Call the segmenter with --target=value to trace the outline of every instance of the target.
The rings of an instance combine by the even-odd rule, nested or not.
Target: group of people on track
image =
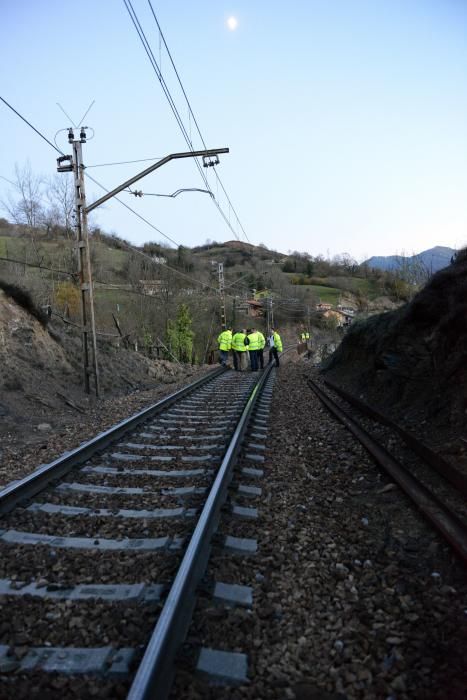
[[[229,357],[230,350],[233,356],[233,363],[235,371],[243,371],[248,369],[248,364],[251,371],[257,371],[264,368],[264,350],[267,345],[269,351],[269,362],[274,360],[276,366],[279,366],[279,357],[278,353],[282,352],[282,341],[277,329],[272,328],[266,339],[262,332],[253,328],[238,330],[234,333],[232,328],[230,327],[220,333],[218,337],[219,351],[219,362],[226,367]]]

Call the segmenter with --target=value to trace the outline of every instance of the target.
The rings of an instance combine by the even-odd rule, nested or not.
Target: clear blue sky
[[[347,252],[358,259],[373,255],[417,252],[435,245],[458,247],[467,243],[467,3],[462,0],[317,0],[270,1],[168,0],[153,5],[208,148],[228,146],[231,154],[222,156],[218,172],[250,240],[282,251],[297,250],[331,255]],[[188,150],[122,1],[17,0],[2,5],[0,48],[2,67],[1,95],[49,138],[69,123],[55,103],[59,102],[77,123],[93,99],[97,100],[85,122],[95,128],[95,138],[85,146],[85,163],[94,164],[162,156]],[[191,246],[204,243],[208,238],[223,241],[234,238],[207,194],[186,193],[175,199],[121,197],[178,243]],[[0,102],[1,148],[0,175],[11,179],[15,165],[30,161],[33,171],[49,176],[54,174],[56,153]],[[97,212],[93,222],[135,243],[164,239],[114,201]],[[188,112],[160,39],[147,0],[134,0],[133,4],[188,130]],[[181,187],[204,187],[193,161],[168,164],[136,186],[144,191],[169,193]],[[142,164],[90,169],[89,173],[110,189],[146,166]],[[238,29],[230,32],[225,21],[231,16],[238,18]],[[97,187],[88,183],[88,200],[101,195]],[[219,201],[227,216],[230,209],[219,189]],[[194,148],[202,145],[191,122]],[[207,172],[213,191],[217,193],[214,174]],[[0,196],[4,196],[8,185],[0,179]],[[244,237],[231,212],[231,220],[243,241]],[[68,152],[62,133],[58,144]]]

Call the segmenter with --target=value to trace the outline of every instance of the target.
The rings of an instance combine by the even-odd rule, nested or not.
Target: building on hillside
[[[316,310],[318,311],[322,311],[323,312],[328,311],[332,309],[332,304],[323,302],[319,302],[316,306]]]
[[[259,301],[252,299],[254,300],[246,300],[247,310],[247,315],[250,317],[260,317],[264,316],[263,302]]]
[[[266,298],[271,296],[271,292],[267,289],[265,289],[260,291],[252,290],[254,295],[254,300],[258,301]]]
[[[337,309],[348,316],[354,317],[355,313],[356,312],[354,308],[344,306],[338,303],[337,308]]]
[[[327,319],[334,319],[337,328],[341,328],[349,326],[352,322],[353,318],[353,315],[350,315],[340,310],[332,309],[333,308],[323,311],[322,316]]]
[[[158,279],[160,280],[139,280],[139,284],[142,292],[148,295],[154,295],[167,292],[167,286],[166,281]]]

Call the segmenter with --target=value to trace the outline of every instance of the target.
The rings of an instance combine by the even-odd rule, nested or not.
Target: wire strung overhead
[[[181,272],[175,268],[170,267],[165,263],[158,262],[142,251],[121,239],[124,246],[128,249],[146,258],[155,265],[161,266],[182,277],[200,286],[218,293],[218,289],[193,277]],[[4,102],[13,112],[56,151],[63,155],[65,155],[35,127],[3,98],[0,95],[0,100]],[[149,221],[142,216],[117,197],[114,198],[120,203],[148,225],[174,244],[179,248],[179,244],[164,233]],[[108,191],[104,186],[87,173],[85,173],[86,177],[108,193]],[[7,180],[2,175],[1,178]]]
[[[149,193],[136,190],[133,191],[130,189],[124,191],[131,194],[136,197],[149,196],[163,197],[170,198],[174,198],[182,193],[187,192],[197,192],[209,194],[212,198],[214,196],[211,190],[209,190],[198,188],[181,188],[170,194],[158,193]]]
[[[156,76],[158,79],[187,145],[190,151],[195,150],[189,133],[186,128],[178,110],[174,100],[166,83],[159,65],[155,57],[148,40],[132,4],[131,0],[123,0],[126,8]],[[196,126],[205,149],[206,145],[202,136],[179,76],[151,4],[149,3],[154,18],[165,47],[188,105],[190,113]],[[212,200],[227,225],[237,239],[240,240],[238,235],[213,193]],[[229,210],[233,211],[238,222],[247,240],[249,240],[242,226],[224,187],[220,181],[219,176],[215,173],[219,183],[224,191],[229,205]],[[199,172],[207,190],[211,190],[208,180],[198,160],[194,159]]]
[[[206,144],[203,137],[197,120],[192,109],[191,105],[174,62],[165,38],[152,5],[151,0],[147,0],[159,32],[159,35],[163,42],[178,81],[184,96],[189,110],[189,116],[191,115],[195,124],[198,133],[204,147],[206,148]],[[220,177],[217,172],[216,168],[214,166],[214,173],[218,183],[221,187],[225,195],[231,209],[247,241],[250,242],[248,237],[233,205],[227,193]]]
[[[64,153],[58,148],[37,129],[2,97],[0,95],[0,100],[21,119],[32,129],[49,145],[56,151],[62,155]]]
[[[152,158],[137,159],[135,160],[106,163],[98,164],[85,165],[86,169],[90,168],[103,167],[115,166],[131,164],[150,161],[154,161],[161,160],[163,156],[156,156]]]
[[[177,247],[179,247],[181,244],[176,241],[161,230],[123,201],[119,197],[115,196],[112,198],[117,201],[123,206],[130,211],[141,220]],[[104,191],[108,193],[109,190],[89,174],[85,172],[84,175],[98,186]]]

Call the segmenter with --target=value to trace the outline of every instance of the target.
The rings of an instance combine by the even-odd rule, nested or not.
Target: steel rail
[[[165,700],[169,694],[174,674],[175,656],[186,635],[195,603],[195,592],[203,575],[208,561],[211,548],[211,539],[217,527],[222,506],[225,501],[229,484],[232,478],[233,467],[245,433],[252,410],[273,366],[269,363],[253,389],[226,452],[178,571],[130,689],[127,700]]]
[[[51,463],[39,466],[34,472],[15,483],[6,486],[0,493],[0,515],[12,510],[19,501],[32,497],[42,490],[51,482],[60,478],[75,467],[83,463],[96,453],[104,449],[143,422],[162,412],[169,406],[225,372],[225,368],[218,368],[203,377],[177,391],[165,398],[128,418],[71,451],[63,454]]]
[[[441,476],[447,480],[467,498],[467,476],[461,472],[440,455],[436,453],[424,444],[419,441],[414,435],[394,422],[394,421],[332,382],[325,380],[325,384],[349,403],[354,406],[361,412],[397,432],[410,448],[415,453],[431,467],[437,471]]]
[[[311,380],[308,381],[309,386],[334,416],[357,438],[378,464],[387,472],[419,509],[442,534],[467,564],[467,529],[455,514],[434,494],[413,476],[384,448],[377,443],[356,421],[349,416]]]

